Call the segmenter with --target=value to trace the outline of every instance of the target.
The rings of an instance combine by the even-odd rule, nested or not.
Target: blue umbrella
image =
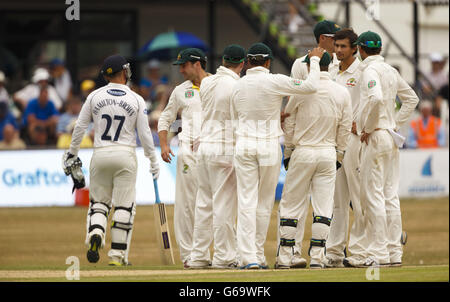
[[[185,32],[170,31],[170,32],[161,33],[145,44],[138,52],[138,57],[142,59],[150,59],[155,58],[161,60],[171,60],[175,59],[177,55],[181,50],[186,48],[193,47],[198,48],[206,52],[208,51],[208,46],[200,39],[191,33]]]

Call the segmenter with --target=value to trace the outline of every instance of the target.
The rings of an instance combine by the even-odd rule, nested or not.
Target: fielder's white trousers
[[[331,223],[329,236],[326,245],[326,253],[330,258],[341,261],[344,257],[344,251],[348,237],[349,219],[349,205],[351,200],[354,219],[350,232],[348,250],[352,256],[356,256],[362,259],[367,258],[367,239],[365,233],[364,217],[362,212],[360,200],[360,177],[359,173],[361,144],[359,136],[351,134],[341,168],[337,171],[334,198],[333,218]]]
[[[125,209],[114,210],[113,221],[129,226],[130,230],[126,230],[113,228],[111,232],[111,239],[113,243],[118,243],[127,248],[123,249],[111,248],[107,256],[119,258],[127,264],[131,240],[132,230],[136,208],[135,200],[136,192],[135,188],[136,184],[137,164],[135,148],[124,146],[109,146],[95,149],[90,162],[90,176],[89,195],[91,201],[88,212],[87,219],[87,230],[86,243],[88,246],[91,235],[97,234],[102,237],[102,246],[104,246],[107,227],[107,223],[108,217],[101,213],[109,212],[112,206]],[[104,231],[100,228],[88,229],[94,225],[98,225],[102,227]]]
[[[242,265],[253,263],[266,264],[266,259],[264,253],[264,246],[270,221],[270,218],[275,198],[275,193],[280,171],[282,154],[278,138],[272,139],[258,139],[238,138],[236,144],[234,160],[237,182],[238,209],[237,230],[237,239],[238,249]]]
[[[369,243],[368,250],[368,255],[374,258],[381,264],[385,264],[395,262],[401,262],[403,252],[400,240],[402,229],[400,202],[398,197],[399,175],[399,151],[394,142],[391,136],[387,130],[374,131],[369,137],[368,144],[362,142],[361,179],[361,203],[366,222],[366,232]]]
[[[305,217],[310,202],[309,197],[309,193],[311,193],[311,202],[314,216],[319,216],[331,218],[333,207],[333,195],[335,183],[336,167],[336,152],[334,147],[327,148],[309,147],[296,147],[291,156],[279,208],[280,208],[280,218],[293,220],[301,217]],[[277,259],[278,263],[282,265],[290,265],[294,252],[294,248],[289,246],[282,246],[278,244],[279,251]],[[329,226],[322,223],[313,223],[312,230],[312,238],[319,240],[326,240],[329,232]],[[297,229],[295,226],[279,226],[280,238],[291,240],[295,238]],[[324,248],[313,246],[310,251],[311,260],[320,262],[324,254]]]
[[[196,156],[192,150],[191,145],[180,141],[178,152],[176,176],[176,185],[174,211],[174,230],[176,241],[180,251],[180,258],[183,263],[189,259],[192,250],[193,234],[195,211],[195,205],[197,193],[197,161]]]
[[[224,154],[222,144],[210,143],[201,143],[198,152],[198,188],[197,199],[195,207],[195,221],[193,237],[193,246],[191,256],[191,262],[197,262],[210,263],[209,247],[214,239],[214,253],[212,265],[225,266],[236,261],[237,250],[236,243],[236,216],[237,204],[236,177],[233,165],[233,155]]]

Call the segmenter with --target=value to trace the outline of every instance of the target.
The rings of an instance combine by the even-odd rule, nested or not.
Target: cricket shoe
[[[185,263],[185,268],[190,269],[210,269],[211,267],[211,263],[208,261],[188,261],[186,265]]]
[[[237,269],[238,267],[238,263],[236,262],[231,262],[233,263],[225,264],[214,264],[210,267],[212,268],[215,269]]]
[[[263,268],[257,263],[251,263],[240,267],[240,269],[251,270],[255,270]]]
[[[97,263],[99,260],[99,253],[98,251],[101,246],[102,240],[101,236],[97,234],[94,234],[90,239],[90,244],[89,248],[87,252],[87,258],[90,263]]]
[[[390,265],[390,263],[381,263],[376,259],[372,257],[368,257],[362,264],[363,265],[357,266],[361,268],[374,267],[385,267]]]
[[[280,264],[277,262],[279,261],[275,262],[274,269],[289,269],[292,267],[289,265]]]
[[[388,265],[391,267],[401,267],[402,266],[402,262],[392,262]]]
[[[343,260],[341,259],[334,259],[328,256],[326,256],[323,260],[322,262],[325,266],[327,268],[342,268],[344,267]]]
[[[310,265],[310,269],[322,269],[326,268],[325,264],[322,263],[315,260],[311,260]]]
[[[259,263],[260,268],[263,269],[268,269],[269,267],[266,262],[262,262],[264,263]]]
[[[364,264],[366,260],[365,258],[351,256],[343,259],[343,263],[344,267],[355,268],[365,267]]]
[[[295,268],[293,269],[300,268],[306,268],[307,264],[307,263],[306,259],[298,256],[294,256],[294,257],[291,261],[290,269],[291,268]]]
[[[117,266],[115,267],[122,266],[127,266],[127,265],[122,259],[118,257],[113,256],[109,258],[111,259],[108,264],[110,266]]]

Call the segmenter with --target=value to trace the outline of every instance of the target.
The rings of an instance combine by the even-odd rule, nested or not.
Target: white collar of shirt
[[[108,86],[110,87],[123,88],[121,89],[125,88],[128,88],[128,86],[123,84],[113,83],[108,83]]]
[[[237,74],[233,71],[230,69],[223,66],[221,66],[217,69],[216,74],[223,75],[228,75],[234,78],[234,79],[238,79],[240,78],[238,74]]]
[[[351,74],[355,72],[357,70],[360,63],[360,60],[359,59],[355,57],[355,60],[353,62],[346,70],[342,71],[342,73],[346,72],[347,73],[351,73]]]
[[[259,66],[251,68],[246,71],[246,74],[251,74],[264,73],[268,73],[266,74],[270,73],[269,69],[266,68],[261,66]]]
[[[380,55],[373,55],[368,57],[364,60],[363,60],[359,66],[359,69],[362,70],[363,70],[373,62],[384,62],[384,58]]]

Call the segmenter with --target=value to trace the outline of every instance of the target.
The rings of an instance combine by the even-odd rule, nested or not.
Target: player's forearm
[[[403,102],[400,109],[396,116],[396,127],[397,129],[401,127],[404,123],[408,121],[409,118],[413,112],[416,107],[419,100],[416,94],[413,89],[409,89],[406,91],[398,92],[399,99]]]
[[[166,148],[168,145],[167,139],[168,135],[168,131],[166,130],[161,130],[163,131],[159,131],[158,134],[161,148]]]
[[[316,92],[319,86],[320,76],[320,70],[319,61],[320,61],[319,57],[315,56],[314,56],[310,58],[310,71],[306,79],[307,80],[304,80],[300,86],[303,93],[312,93]]]
[[[79,147],[80,145],[86,130],[90,122],[90,119],[84,118],[80,115],[76,123],[74,130],[72,134],[72,139],[71,144],[69,150],[70,153],[76,155],[78,154]]]
[[[367,108],[367,117],[366,122],[363,129],[366,133],[370,133],[374,131],[377,128],[379,120],[380,110],[380,105],[382,104],[382,100],[378,97],[374,96],[370,96],[369,98],[369,102]]]

